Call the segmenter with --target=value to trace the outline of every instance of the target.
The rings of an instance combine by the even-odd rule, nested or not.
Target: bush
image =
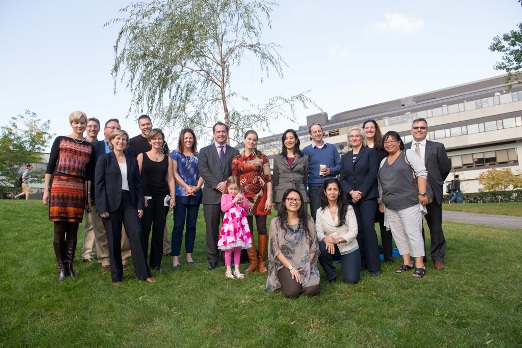
[[[463,194],[463,199],[465,203],[494,203],[517,202],[522,202],[522,190],[515,190],[513,191],[494,191],[471,193],[467,193]]]

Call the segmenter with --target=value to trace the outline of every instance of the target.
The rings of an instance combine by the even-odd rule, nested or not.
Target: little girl
[[[225,192],[222,196],[221,201],[221,210],[225,213],[218,242],[218,248],[225,251],[225,259],[226,271],[225,276],[228,278],[234,278],[243,279],[244,276],[239,269],[241,250],[250,248],[252,243],[251,234],[246,215],[246,211],[250,208],[245,195],[239,192],[239,181],[236,177],[232,176],[227,179]],[[233,275],[231,269],[231,261],[232,251],[234,251],[234,261],[235,269]]]

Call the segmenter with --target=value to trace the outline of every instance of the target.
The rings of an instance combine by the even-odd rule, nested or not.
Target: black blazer
[[[199,173],[204,180],[204,185],[202,191],[203,196],[202,201],[203,204],[220,204],[222,193],[215,188],[219,183],[227,180],[232,174],[231,162],[235,156],[239,155],[239,151],[233,147],[226,145],[225,156],[225,168],[222,167],[220,161],[215,144],[214,143],[201,149],[199,154],[198,167]]]
[[[115,154],[111,152],[100,157],[96,165],[95,176],[96,206],[98,212],[100,213],[116,211],[120,205],[122,197],[122,176]],[[138,209],[143,209],[144,203],[144,198],[142,188],[142,181],[137,160],[132,156],[126,154],[127,172],[127,176],[131,202]]]
[[[355,190],[362,192],[362,200],[378,198],[379,196],[377,180],[379,165],[378,158],[374,149],[363,146],[359,151],[359,155],[355,163],[353,161],[353,150],[343,155],[341,159],[341,184],[343,191],[348,197],[351,203],[351,197],[349,194],[350,191]]]
[[[451,164],[446,152],[444,144],[427,140],[425,150],[425,166],[428,172],[428,183],[431,187],[434,193],[435,199],[440,206],[443,201],[443,188],[444,182],[451,170]],[[412,142],[405,144],[405,148],[410,149],[412,148]]]

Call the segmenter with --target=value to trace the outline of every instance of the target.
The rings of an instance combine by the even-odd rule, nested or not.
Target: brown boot
[[[252,245],[247,251],[248,256],[250,264],[248,268],[243,272],[246,274],[252,272],[256,270],[258,266],[257,254],[256,247],[254,242],[254,238],[252,238]]]
[[[258,235],[258,241],[259,249],[258,253],[259,257],[258,265],[258,269],[260,273],[266,273],[267,271],[265,267],[264,262],[266,258],[267,252],[267,246],[268,236],[266,235]]]

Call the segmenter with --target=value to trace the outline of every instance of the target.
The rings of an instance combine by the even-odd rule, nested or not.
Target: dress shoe
[[[336,278],[331,278],[333,279],[329,279],[328,282],[328,283],[332,284],[336,282]]]
[[[376,276],[380,275],[380,272],[378,271],[374,271],[376,272],[370,272],[371,275]]]
[[[84,263],[88,263],[95,262],[97,261],[93,258],[84,258],[83,261]]]
[[[434,263],[434,267],[436,270],[440,270],[445,268],[444,262],[440,261],[435,261]]]
[[[215,270],[213,269],[217,268],[217,262],[210,262],[208,265],[208,269],[211,270]]]
[[[112,282],[112,286],[113,286],[117,287],[121,285],[121,282]]]
[[[150,283],[155,283],[156,281],[157,280],[153,277],[148,277],[150,278],[146,278],[145,281],[145,282]]]
[[[126,264],[122,266],[123,270],[123,271],[127,271],[128,269],[128,265]]]

